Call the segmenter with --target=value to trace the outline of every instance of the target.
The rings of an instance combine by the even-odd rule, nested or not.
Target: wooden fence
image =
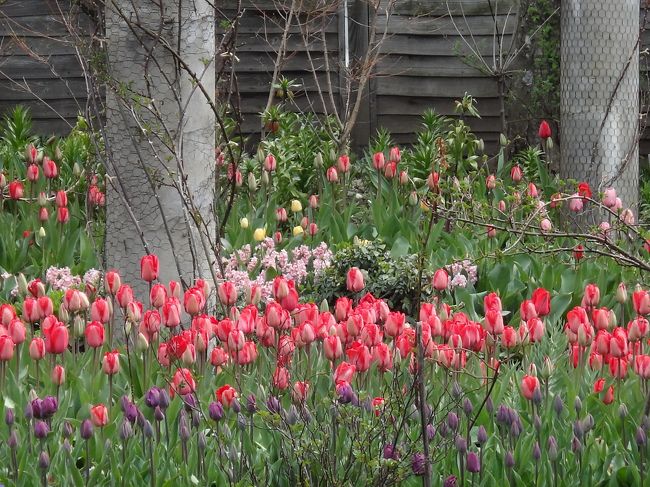
[[[381,45],[381,55],[374,69],[353,136],[357,141],[365,141],[381,127],[389,129],[398,143],[412,143],[423,111],[429,107],[444,115],[454,115],[454,102],[467,92],[476,98],[482,118],[469,120],[472,129],[485,140],[487,148],[495,148],[501,128],[497,83],[490,75],[472,66],[469,44],[489,67],[498,51],[495,41],[506,50],[516,29],[518,0],[501,0],[497,3],[484,0],[398,0],[390,19],[380,16],[378,28],[387,30],[387,37]],[[63,20],[65,0],[0,0],[0,114],[20,103],[31,108],[36,130],[45,134],[67,132],[86,102],[86,86]],[[346,59],[352,64],[368,47],[368,8],[363,0],[348,0],[346,10],[339,0],[331,11],[319,16],[308,10],[298,13],[287,38],[287,54],[282,63],[280,74],[303,85],[295,101],[295,109],[324,113],[341,108],[345,90],[344,76]],[[291,0],[242,0],[246,10],[241,18],[237,40],[237,86],[244,133],[255,137],[261,126],[259,115],[266,106],[284,23],[283,16]],[[217,28],[234,17],[235,0],[220,0]],[[641,141],[641,154],[650,153],[650,131],[646,131]],[[648,87],[643,81],[649,67],[642,57],[642,91],[647,93]],[[83,15],[78,22],[90,32],[93,27],[89,19]],[[650,35],[642,36],[642,49],[650,45]],[[501,36],[494,38],[495,20]],[[314,65],[316,77],[307,67]],[[304,0],[323,5],[328,2]],[[490,9],[490,4],[499,8],[496,12]]]

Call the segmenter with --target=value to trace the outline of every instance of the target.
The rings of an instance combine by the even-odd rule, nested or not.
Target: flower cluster
[[[321,243],[313,249],[305,245],[300,245],[289,252],[285,250],[277,250],[274,240],[267,237],[253,248],[248,244],[233,252],[229,258],[223,258],[224,272],[223,279],[233,283],[238,292],[242,294],[255,285],[260,288],[262,301],[267,302],[272,294],[272,281],[267,278],[268,272],[271,271],[275,274],[280,274],[297,285],[303,284],[311,272],[316,280],[331,264],[333,255],[326,243]]]

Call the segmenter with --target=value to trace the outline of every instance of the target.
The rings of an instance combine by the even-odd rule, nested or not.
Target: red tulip
[[[502,343],[505,348],[513,348],[518,345],[518,335],[516,330],[512,327],[508,326],[504,326],[504,329],[502,335]]]
[[[45,157],[43,161],[43,170],[45,177],[49,179],[55,179],[58,175],[58,168],[55,162],[47,157]]]
[[[63,190],[59,190],[56,194],[55,199],[55,205],[59,208],[63,207],[67,207],[68,203],[67,193]]]
[[[41,315],[37,300],[31,297],[26,297],[23,302],[22,311],[22,316],[25,321],[32,323],[39,321],[41,319]]]
[[[164,325],[169,328],[173,328],[181,324],[181,310],[180,303],[177,298],[172,297],[168,298],[162,308],[162,320]]]
[[[335,384],[342,382],[350,383],[352,380],[356,371],[355,366],[346,362],[341,362],[334,372],[334,380]]]
[[[64,353],[68,346],[69,342],[69,330],[63,323],[57,322],[49,331],[46,335],[45,343],[47,352],[53,354],[60,354]]]
[[[439,180],[440,178],[439,173],[434,171],[434,172],[430,173],[427,179],[427,184],[429,189],[433,192],[437,192],[439,188]]]
[[[272,383],[274,387],[280,390],[284,390],[288,388],[290,383],[290,375],[288,371],[285,367],[276,367],[272,377]]]
[[[522,180],[523,176],[522,168],[518,165],[514,165],[511,170],[510,176],[511,175],[512,182],[518,183]]]
[[[385,160],[384,153],[382,152],[378,152],[373,155],[373,167],[378,171],[382,170],[383,169],[385,164]]]
[[[217,288],[218,296],[221,303],[225,306],[231,306],[235,304],[237,299],[237,291],[234,284],[232,282],[226,281],[227,282],[220,283]]]
[[[41,207],[39,210],[38,218],[40,222],[46,222],[49,218],[49,213],[47,208],[45,207]]]
[[[129,303],[133,301],[134,297],[132,288],[128,284],[123,284],[118,288],[116,295],[117,301],[121,308],[126,309]]]
[[[27,168],[27,170],[26,175],[28,180],[33,183],[37,181],[39,177],[40,172],[39,171],[39,167],[35,164],[30,164]]]
[[[332,362],[336,360],[342,356],[343,350],[341,340],[337,335],[328,336],[328,337],[324,339],[323,344],[323,350],[326,358]]]
[[[326,176],[327,180],[331,183],[334,183],[338,181],[338,173],[335,167],[333,166],[329,168],[328,168],[326,172]]]
[[[499,335],[503,333],[504,327],[503,317],[500,310],[495,308],[488,308],[486,312],[484,321],[483,322],[484,329],[489,333],[493,335]]]
[[[585,288],[585,290],[582,302],[582,306],[585,307],[597,306],[599,302],[600,296],[600,291],[598,287],[593,284],[588,284]]]
[[[372,356],[368,347],[359,341],[355,341],[347,348],[346,353],[351,364],[354,365],[358,372],[364,372],[369,369],[372,361]]]
[[[235,360],[238,365],[247,365],[254,362],[257,358],[258,354],[257,348],[255,342],[251,341],[245,341],[243,348],[236,353]]]
[[[276,170],[277,164],[276,158],[275,158],[273,154],[269,154],[265,157],[264,164],[264,169],[269,172],[272,172]]]
[[[177,393],[181,395],[184,395],[192,393],[196,390],[196,383],[194,379],[190,370],[186,368],[179,368],[175,373],[172,380],[172,386],[171,384],[170,394],[172,397]]]
[[[8,332],[14,344],[19,344],[23,343],[26,339],[26,329],[22,321],[18,318],[14,318],[9,324],[8,328]]]
[[[24,192],[24,188],[22,182],[15,180],[9,184],[9,193],[10,199],[14,200],[18,200],[23,198]]]
[[[121,279],[119,275],[116,271],[108,271],[105,275],[105,280],[106,290],[109,294],[114,296],[118,291],[121,286]]]
[[[620,327],[616,327],[613,331],[611,335],[610,346],[610,356],[617,358],[623,358],[627,356],[628,352],[628,342],[626,330]]]
[[[85,329],[84,333],[86,341],[89,347],[94,348],[98,348],[102,346],[104,342],[104,326],[98,321],[93,321],[88,323]]]
[[[634,362],[634,371],[640,378],[645,380],[650,379],[650,356],[646,355],[636,355]]]
[[[200,313],[205,305],[205,298],[202,291],[194,286],[184,293],[184,306],[185,310],[189,315],[194,316]]]
[[[141,272],[141,278],[147,282],[151,282],[158,279],[159,271],[159,261],[158,257],[154,254],[150,254],[142,257],[140,262]]]
[[[293,384],[292,390],[292,399],[294,403],[299,404],[304,404],[307,398],[310,385],[308,382],[298,381]]]
[[[105,324],[109,322],[111,313],[110,304],[109,302],[102,298],[98,298],[91,304],[91,319]]]
[[[65,370],[63,366],[59,365],[55,365],[52,371],[51,376],[52,381],[54,385],[60,386],[64,384],[66,375],[65,374]]]
[[[103,404],[99,404],[90,408],[90,418],[92,422],[95,427],[103,427],[107,425],[109,420],[108,411],[107,407]]]
[[[217,401],[221,403],[225,407],[230,407],[235,399],[238,397],[238,393],[234,388],[227,384],[217,389],[215,394]]]
[[[45,347],[45,343],[43,339],[39,337],[34,337],[30,343],[29,350],[30,355],[31,359],[37,361],[42,359],[45,355],[46,351]]]
[[[486,188],[489,190],[491,190],[495,188],[496,186],[496,178],[494,174],[489,174],[486,179]]]
[[[573,253],[574,255],[575,260],[578,261],[582,259],[584,255],[584,247],[580,244],[578,244],[574,249]]]
[[[592,191],[589,184],[586,182],[580,182],[578,185],[578,193],[581,197],[586,198],[591,198],[592,196]]]
[[[345,173],[349,172],[351,164],[350,161],[349,156],[344,154],[345,155],[341,155],[338,159],[338,168],[340,172]]]
[[[537,288],[533,293],[531,299],[533,302],[538,316],[541,317],[548,315],[550,312],[550,293],[546,289],[542,288]]]
[[[602,399],[603,403],[607,405],[612,403],[614,400],[614,390],[613,386],[610,386],[605,393]],[[599,394],[603,391],[605,384],[605,379],[600,377],[594,384],[594,393]]]
[[[15,310],[13,306],[9,304],[2,304],[0,307],[0,323],[4,326],[8,326],[11,321],[17,317]]]
[[[501,312],[502,310],[502,304],[500,299],[498,295],[494,293],[490,293],[484,297],[484,308],[486,311],[490,309],[495,309]]]
[[[210,360],[211,358],[211,364],[215,367],[219,367],[227,363],[229,357],[227,353],[222,347],[216,347],[212,349]]]
[[[624,359],[620,359],[610,355],[609,362],[610,373],[614,378],[618,378],[622,379],[626,377],[627,373],[628,362]]]
[[[381,342],[376,345],[373,349],[373,358],[377,364],[377,368],[382,373],[392,369],[393,365],[392,357],[390,349],[386,343]]]
[[[346,284],[348,291],[356,293],[361,291],[365,287],[363,274],[357,267],[353,267],[348,270],[346,280]]]
[[[539,390],[540,386],[539,380],[536,376],[528,375],[524,375],[521,382],[521,390],[522,394],[526,399],[531,400],[533,399],[533,396],[536,390]]]
[[[390,162],[385,165],[384,172],[384,176],[388,179],[392,179],[396,176],[397,172],[397,164],[394,162]]]
[[[390,312],[388,315],[384,324],[384,331],[387,336],[395,337],[401,334],[405,324],[405,314],[398,312]]]
[[[392,162],[399,163],[401,160],[401,153],[399,147],[395,146],[390,149],[389,156],[389,161]]]
[[[538,134],[541,139],[545,140],[551,137],[551,130],[550,126],[546,120],[542,120],[539,127]]]
[[[15,345],[13,341],[10,336],[6,335],[0,335],[0,361],[8,361],[12,359],[14,354],[14,349]]]
[[[433,280],[433,287],[438,291],[442,291],[448,288],[449,280],[449,276],[447,272],[444,268],[440,268],[434,273]]]
[[[69,211],[67,207],[60,207],[58,208],[57,209],[57,222],[61,224],[65,224],[69,221],[70,217]]]
[[[116,349],[111,352],[105,352],[102,362],[102,368],[103,372],[107,375],[114,375],[118,373],[120,369],[120,365],[119,358],[120,354]]]
[[[602,355],[609,355],[611,336],[608,331],[602,329],[597,332],[595,340],[595,348],[598,353]]]
[[[635,312],[639,315],[645,315],[650,314],[650,293],[646,290],[638,290],[633,293],[633,304]]]

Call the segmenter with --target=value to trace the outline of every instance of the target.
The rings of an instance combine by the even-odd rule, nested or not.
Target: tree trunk
[[[638,200],[638,160],[639,86],[638,48],[639,26],[639,0],[563,0],[561,7],[561,176],[589,182],[594,191],[614,186],[626,207],[635,207]]]
[[[180,55],[187,67],[197,75],[206,92],[213,96],[215,88],[214,58],[215,52],[214,10],[207,0],[106,0],[107,73],[111,78],[107,92],[106,130],[108,155],[115,162],[107,169],[115,184],[108,187],[107,231],[106,252],[109,267],[118,269],[128,282],[144,287],[139,274],[139,259],[145,252],[132,217],[136,218],[147,242],[150,252],[159,256],[162,281],[181,278],[185,283],[191,283],[194,278],[206,274],[208,258],[198,244],[197,230],[181,197],[179,188],[192,196],[208,228],[213,226],[210,214],[214,172],[215,117],[202,92],[178,62],[172,50]]]

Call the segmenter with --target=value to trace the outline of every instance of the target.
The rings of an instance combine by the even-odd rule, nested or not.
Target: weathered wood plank
[[[238,37],[237,52],[276,52],[280,45],[281,41],[281,34],[270,34],[265,38],[256,36],[247,38],[243,37]],[[296,51],[303,52],[307,50],[300,35],[292,35],[287,37],[287,52],[292,52]],[[335,34],[326,34],[326,41],[328,50],[335,51],[338,47],[338,36]],[[323,43],[319,40],[313,40],[308,46],[311,51],[319,52],[323,50]]]
[[[11,78],[20,80],[25,79],[32,79],[55,78],[57,75],[65,78],[77,78],[83,76],[83,72],[76,56],[70,55],[62,55],[60,56],[50,56],[46,58],[44,62],[40,61],[29,56],[12,56],[0,58],[0,78]]]
[[[301,96],[294,98],[293,102],[287,106],[287,110],[292,111],[300,111],[302,112],[313,111],[318,114],[325,113],[319,96],[316,92],[311,92],[306,96]],[[264,94],[258,94],[252,93],[241,98],[240,107],[241,113],[247,116],[259,114],[265,107],[268,97]],[[329,97],[325,96],[325,102],[329,109],[328,113],[332,113],[329,101]]]
[[[292,0],[242,0],[241,7],[247,11],[274,11],[279,10],[284,11],[288,11],[291,6]],[[335,12],[342,0],[303,0],[298,7],[298,12],[308,13],[313,15],[317,12]],[[220,10],[236,10],[238,5],[238,0],[219,0],[217,13]]]
[[[54,100],[74,98],[86,98],[86,84],[84,78],[69,78],[65,79],[37,79],[27,80],[27,87],[25,87],[22,81],[16,80],[12,81],[4,79],[0,79],[0,99],[3,101],[11,101],[17,103],[22,100],[40,98],[46,100]]]
[[[496,15],[496,27],[495,20],[490,16],[455,16],[451,17],[447,16],[441,17],[397,15],[392,15],[389,19],[387,34],[428,35],[491,35],[511,34],[515,33],[517,19],[516,15]],[[382,14],[379,18],[379,25],[384,26],[386,17]]]
[[[382,115],[407,115],[420,116],[427,109],[434,109],[437,113],[447,116],[454,115],[455,101],[456,98],[448,96],[436,98],[422,97],[386,96],[380,96],[377,101],[377,110]],[[500,106],[498,98],[478,98],[476,101],[478,111],[483,116],[495,116],[499,114]]]
[[[425,15],[432,16],[444,16],[450,13],[453,15],[491,15],[489,0],[398,0],[395,4],[393,11],[394,14],[399,15],[421,16]],[[515,12],[518,5],[518,0],[499,0],[498,5],[498,9],[494,13],[503,14],[507,14],[510,9]],[[380,8],[385,8],[389,0],[381,0],[381,4]],[[496,2],[492,2],[492,7],[496,8]]]
[[[238,77],[238,85],[241,93],[252,93],[269,92],[272,76],[258,73],[248,73]],[[287,78],[293,80],[301,86],[293,90],[297,93],[305,91],[312,92],[316,90],[316,86],[314,78],[311,73],[299,72],[285,72],[282,74]],[[326,86],[327,82],[325,74],[319,72],[318,77],[319,83],[322,87]],[[333,86],[333,92],[338,93],[338,86]]]
[[[11,37],[0,38],[0,57],[14,55],[30,55],[30,51],[37,54],[54,55],[75,54],[75,47],[70,39],[63,37],[54,38],[36,37],[22,37],[18,39]]]
[[[65,0],[3,0],[0,4],[0,17],[12,17],[12,18],[36,15],[57,14],[60,12],[68,12],[71,7],[70,2]]]
[[[56,119],[32,119],[32,132],[36,134],[47,136],[52,135],[61,136],[65,136],[70,133],[76,122],[76,117],[64,120]]]
[[[496,40],[491,36],[476,36],[472,39],[466,39],[470,43],[470,47],[458,36],[431,36],[396,35],[387,38],[381,46],[382,53],[393,54],[426,55],[451,56],[466,55],[470,54],[472,49],[476,51],[483,56],[491,56],[494,51],[493,45],[496,41],[499,46],[500,40]],[[503,45],[506,52],[512,41],[512,35],[505,35]]]
[[[465,77],[476,77],[485,75],[484,72],[473,66],[464,60],[458,57],[442,56],[387,55],[381,56],[376,66],[375,71],[377,76],[415,76],[438,77],[452,77],[461,79]],[[488,65],[492,65],[492,59],[489,57],[483,59]]]
[[[284,30],[286,20],[284,16],[272,11],[262,12],[248,10],[239,20],[237,29],[239,34],[243,35],[267,33],[270,34],[281,34]],[[321,30],[325,30],[326,33],[336,33],[338,30],[337,19],[337,15],[331,15],[324,18],[310,19],[303,15],[299,15],[298,20],[293,22],[289,32],[293,34],[298,34],[302,31],[320,35]],[[217,34],[223,33],[228,26],[228,23],[232,22],[236,16],[236,11],[231,11],[216,15],[216,28]]]
[[[275,60],[275,53],[257,53],[251,52],[239,56],[239,60],[236,65],[236,69],[238,73],[260,72],[263,73],[273,73]],[[288,58],[283,61],[282,67],[282,71],[311,72],[311,65],[306,52],[292,52]],[[326,72],[325,61],[321,53],[315,52],[311,54],[311,61],[316,71]],[[329,64],[330,72],[338,78],[338,62],[337,53],[333,52],[329,60]]]
[[[84,100],[65,99],[59,100],[52,100],[48,101],[49,107],[36,100],[11,100],[10,101],[0,100],[0,113],[6,113],[12,110],[17,105],[21,105],[30,109],[31,115],[33,119],[60,119],[61,117],[68,118],[75,118],[80,111],[83,111],[85,102]]]
[[[408,115],[380,115],[378,118],[378,125],[386,128],[392,133],[408,133],[413,132],[418,129],[421,123],[421,117]],[[465,121],[474,131],[483,132],[492,132],[496,130],[496,134],[500,125],[499,116],[495,117],[470,118]]]
[[[466,92],[476,97],[497,97],[497,88],[496,83],[492,80],[484,78],[466,78],[461,81],[451,78],[424,78],[400,76],[396,77],[377,78],[377,91],[378,95],[422,96],[424,94],[430,97],[451,97],[453,98],[462,97]]]
[[[69,34],[67,26],[61,16],[57,15],[35,15],[26,17],[4,17],[0,16],[0,37],[17,35],[28,37],[41,37],[45,36],[54,37],[63,37]],[[91,19],[83,13],[76,18],[74,26],[82,32],[91,32],[93,24]]]

